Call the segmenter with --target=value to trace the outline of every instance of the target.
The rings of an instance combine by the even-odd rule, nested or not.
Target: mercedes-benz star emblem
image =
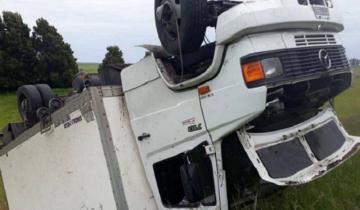
[[[330,57],[328,53],[323,49],[322,48],[319,52],[319,59],[321,63],[323,66],[324,67],[328,70],[332,67],[332,62]]]

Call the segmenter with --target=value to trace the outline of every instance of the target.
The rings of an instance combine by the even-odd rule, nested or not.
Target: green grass
[[[86,72],[89,73],[97,73],[98,71],[99,64],[95,63],[78,63],[79,70],[81,71],[81,70]]]
[[[318,180],[303,186],[286,188],[279,194],[272,195],[272,196],[258,201],[257,205],[249,207],[248,209],[269,210],[360,210],[360,153],[324,177]],[[335,104],[338,115],[349,132],[354,135],[360,135],[360,68],[355,70],[355,80],[352,88],[337,98]],[[19,120],[16,105],[16,97],[12,94],[4,94],[0,96],[0,127],[3,127],[6,123]],[[0,186],[0,210],[6,210],[7,206],[3,190]],[[69,90],[67,89],[56,90],[57,94],[66,95]]]
[[[351,89],[338,97],[336,101],[335,105],[337,112],[337,113],[343,123],[349,132],[353,135],[360,135],[360,67],[354,70],[354,78],[353,85],[352,89]]]
[[[10,94],[0,95],[0,129],[2,129],[7,123],[12,122],[16,122],[20,121],[20,117],[16,106],[16,95],[12,93],[13,94]]]

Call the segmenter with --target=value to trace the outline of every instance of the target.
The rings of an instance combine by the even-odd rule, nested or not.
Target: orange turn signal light
[[[199,95],[204,95],[210,93],[208,92],[212,92],[211,91],[209,86],[201,86],[203,87],[199,87],[198,90]]]
[[[248,83],[265,79],[265,76],[263,68],[261,63],[260,61],[258,62],[254,62],[242,65],[242,68],[245,81]]]

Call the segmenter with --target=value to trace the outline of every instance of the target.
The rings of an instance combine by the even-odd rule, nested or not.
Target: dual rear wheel
[[[48,85],[44,84],[38,84],[36,85],[25,85],[18,88],[17,93],[17,101],[18,109],[22,119],[24,122],[26,127],[31,127],[35,124],[40,120],[41,116],[40,116],[43,111],[38,110],[44,110],[44,108],[51,110],[60,108],[52,106],[58,106],[58,103],[62,101],[56,97],[52,90]]]

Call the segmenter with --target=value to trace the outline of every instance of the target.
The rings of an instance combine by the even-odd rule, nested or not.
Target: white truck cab
[[[197,50],[174,55],[160,47],[144,46],[151,51],[145,58],[121,71],[121,87],[91,87],[83,92],[68,99],[63,107],[49,115],[47,123],[43,121],[21,134],[3,147],[0,152],[0,163],[10,210],[71,209],[113,209],[235,209],[256,194],[257,190],[277,186],[288,186],[304,184],[321,177],[349,158],[359,150],[360,138],[348,134],[337,117],[329,101],[351,86],[352,74],[339,33],[344,29],[335,2],[328,0],[255,0],[234,3],[234,1],[214,1],[230,7],[218,15],[216,23],[216,41],[205,45]],[[161,17],[168,6],[177,1],[159,0],[155,9]],[[20,197],[30,191],[34,193],[25,201],[32,202],[30,206],[20,202]],[[52,155],[61,158],[63,162],[50,159]],[[41,172],[31,170],[35,165]],[[67,191],[59,183],[73,190]],[[185,11],[176,7],[178,13]],[[43,184],[39,176],[46,180]]]
[[[324,175],[357,151],[359,146],[359,138],[349,136],[343,128],[332,108],[324,104],[346,89],[350,87],[352,74],[339,34],[344,28],[342,24],[341,17],[332,1],[266,0],[262,1],[246,1],[226,11],[219,16],[216,27],[216,39],[212,61],[202,60],[200,64],[184,67],[182,76],[178,63],[173,56],[166,57],[156,52],[121,72],[124,92],[134,133],[138,138],[147,137],[137,142],[145,169],[153,191],[160,193],[155,196],[158,204],[164,208],[186,207],[184,200],[192,190],[184,192],[182,179],[183,167],[188,167],[189,172],[200,163],[190,161],[187,165],[182,161],[188,153],[202,145],[203,153],[207,154],[207,180],[213,180],[213,189],[205,192],[204,201],[209,202],[209,195],[214,201],[210,204],[191,198],[197,205],[215,209],[219,207],[227,208],[230,200],[236,192],[234,185],[242,186],[248,184],[241,180],[245,177],[246,182],[258,174],[262,180],[277,185],[293,185],[304,184]],[[245,160],[239,160],[245,150],[251,162],[251,167],[244,166]],[[253,166],[258,171],[246,176],[246,172]],[[184,63],[188,63],[187,55],[183,55]],[[188,202],[188,207],[193,206],[194,202]]]

